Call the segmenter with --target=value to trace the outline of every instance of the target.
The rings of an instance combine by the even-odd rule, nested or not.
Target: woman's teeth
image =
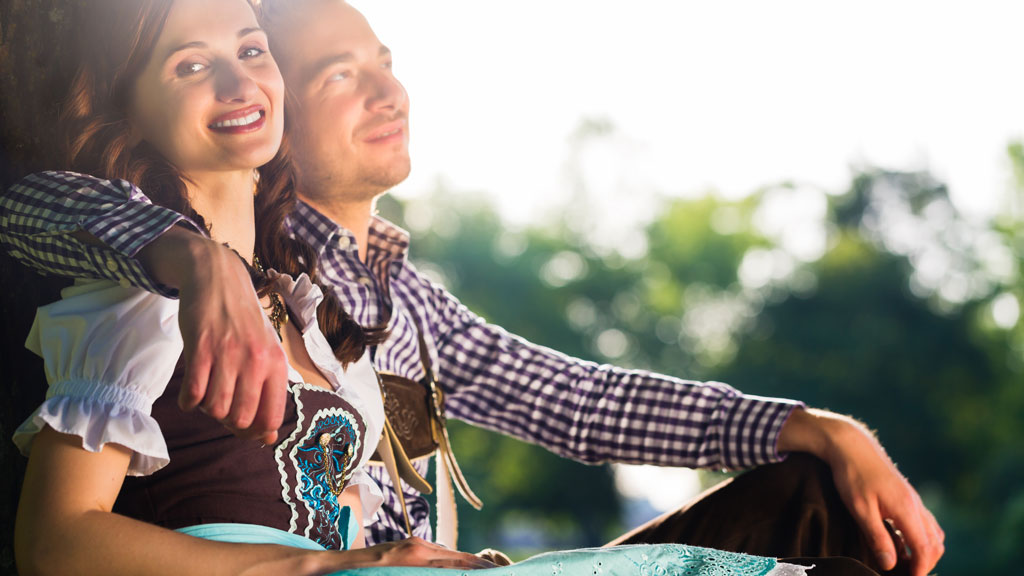
[[[237,118],[211,124],[211,128],[217,128],[241,126],[245,126],[257,121],[261,116],[261,111],[254,111],[254,112],[241,118]]]

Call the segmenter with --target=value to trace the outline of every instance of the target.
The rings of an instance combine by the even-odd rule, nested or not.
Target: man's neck
[[[300,194],[300,198],[313,208],[353,234],[357,244],[359,259],[365,261],[367,254],[367,246],[369,235],[369,230],[377,199],[357,202],[325,201],[308,197]]]

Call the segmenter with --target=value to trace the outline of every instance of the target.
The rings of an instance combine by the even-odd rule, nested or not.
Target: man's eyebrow
[[[336,64],[342,64],[350,62],[356,59],[355,54],[351,51],[342,53],[330,55],[315,62],[308,67],[305,77],[310,80],[314,79],[321,74],[324,69]],[[381,45],[378,51],[378,57],[391,56],[391,51],[387,46]]]
[[[337,64],[349,63],[355,59],[355,54],[351,51],[338,54],[332,54],[317,61],[308,66],[304,77],[310,80],[315,78],[322,73],[322,71],[331,66]]]
[[[208,46],[207,42],[199,41],[195,41],[187,42],[168,50],[164,60],[168,59],[175,54],[184,50],[195,48],[204,48]],[[240,39],[254,33],[263,33],[263,29],[259,27],[247,27],[239,30],[236,37]]]

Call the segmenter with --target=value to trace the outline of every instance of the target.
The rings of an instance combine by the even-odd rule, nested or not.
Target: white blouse
[[[61,433],[79,436],[85,449],[97,453],[107,442],[121,445],[133,451],[127,474],[135,476],[149,475],[167,465],[170,455],[158,422],[151,417],[151,408],[170,380],[183,349],[178,323],[179,301],[104,280],[82,281],[62,291],[62,299],[39,309],[25,346],[42,357],[49,386],[45,402],[16,430],[13,441],[27,457],[34,436],[46,425]],[[368,353],[344,370],[318,326],[315,312],[324,294],[304,273],[296,279],[270,270],[272,289],[280,294],[300,332],[309,357],[341,398],[358,410],[366,425],[365,447],[357,469],[348,483],[358,486],[363,510],[363,525],[371,523],[383,500],[380,488],[362,469],[379,441],[384,426],[384,411],[379,386]],[[289,365],[289,381],[296,384],[304,382],[298,372]]]

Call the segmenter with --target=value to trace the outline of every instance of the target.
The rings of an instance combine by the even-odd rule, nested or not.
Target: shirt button
[[[112,259],[107,259],[105,264],[107,269],[111,272],[116,272],[118,269],[118,265],[116,261]]]
[[[338,238],[338,247],[343,250],[347,249],[351,245],[351,241],[349,237],[345,235],[340,235]]]
[[[362,276],[357,279],[358,283],[363,286],[369,287],[372,283],[372,279],[366,276]]]
[[[129,280],[125,278],[121,278],[118,282],[119,285],[124,288],[130,288],[131,284]]]

